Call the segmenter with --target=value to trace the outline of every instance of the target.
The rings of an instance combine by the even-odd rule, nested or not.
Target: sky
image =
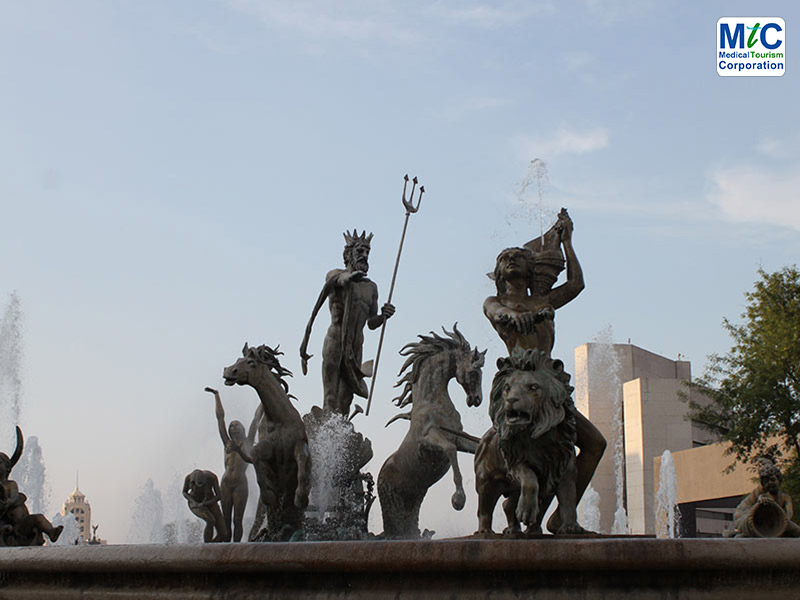
[[[738,319],[760,267],[770,272],[795,263],[800,252],[800,127],[794,115],[800,97],[792,33],[800,11],[795,2],[515,1],[322,1],[225,0],[0,2],[0,302],[17,292],[24,315],[23,397],[20,421],[25,435],[40,438],[54,513],[75,487],[76,470],[103,539],[125,542],[135,498],[150,477],[168,505],[186,506],[166,490],[195,467],[222,472],[223,455],[207,385],[222,387],[221,369],[237,360],[244,343],[281,345],[300,413],[321,402],[320,352],[329,315],[321,311],[311,339],[310,375],[301,375],[298,347],[326,272],[340,266],[345,229],[373,231],[370,276],[386,299],[404,218],[401,196],[404,175],[417,176],[427,191],[408,228],[371,413],[356,420],[376,450],[368,469],[375,475],[406,432],[405,421],[383,428],[393,415],[400,348],[420,334],[457,324],[469,341],[487,352],[484,397],[503,348],[480,308],[494,286],[487,276],[499,251],[537,237],[563,205],[574,220],[574,245],[585,275],[586,290],[556,315],[556,355],[571,368],[574,349],[611,325],[614,338],[674,358],[680,353],[699,375],[709,354],[730,349],[722,318]],[[783,77],[720,77],[716,71],[716,22],[721,16],[780,15],[787,23],[787,68]],[[471,460],[462,458],[469,503],[460,514],[448,506],[453,482],[449,474],[429,493],[420,523],[441,536],[471,534],[477,527]],[[248,423],[258,400],[252,388],[223,388],[227,416]],[[463,392],[450,385],[467,430],[479,436],[490,426],[486,406],[467,408]],[[535,186],[522,187],[536,157],[548,165],[541,206]],[[2,451],[12,451],[13,423],[2,423]],[[378,332],[366,334],[365,359],[375,354]],[[382,531],[377,502],[370,529]]]

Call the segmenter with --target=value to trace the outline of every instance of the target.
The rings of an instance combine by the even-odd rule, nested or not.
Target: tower
[[[91,538],[91,506],[86,500],[85,495],[79,490],[77,476],[76,474],[76,488],[68,497],[66,501],[62,506],[61,515],[65,516],[69,513],[74,515],[79,526],[80,534],[80,543],[87,543]]]

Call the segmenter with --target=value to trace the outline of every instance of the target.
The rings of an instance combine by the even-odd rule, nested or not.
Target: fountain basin
[[[158,599],[353,598],[516,598],[659,598],[750,599],[768,594],[772,598],[800,598],[800,539],[714,539],[586,538],[517,540],[460,538],[451,540],[416,542],[395,541],[184,545],[163,545],[0,548],[0,598],[33,600],[70,599]]]

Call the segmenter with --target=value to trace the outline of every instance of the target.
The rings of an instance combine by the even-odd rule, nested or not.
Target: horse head
[[[486,350],[480,352],[477,347],[472,350],[461,352],[457,359],[455,378],[462,387],[467,396],[466,401],[468,407],[476,407],[480,405],[482,401],[482,367],[484,366]]]
[[[283,353],[279,351],[277,345],[274,349],[264,345],[252,348],[245,343],[242,352],[243,356],[234,363],[223,370],[224,383],[229,386],[238,385],[249,385],[257,387],[265,375],[274,376],[288,395],[288,384],[282,377],[292,375],[291,371],[281,366],[277,357]]]

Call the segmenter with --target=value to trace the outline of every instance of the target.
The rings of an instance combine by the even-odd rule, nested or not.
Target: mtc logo
[[[784,41],[784,25],[783,18],[768,22],[754,22],[750,27],[744,22],[732,23],[719,21],[719,49],[745,49],[745,39],[747,44],[747,49],[751,49],[759,42],[764,49],[774,50],[780,47]],[[747,29],[749,35],[745,34]]]

